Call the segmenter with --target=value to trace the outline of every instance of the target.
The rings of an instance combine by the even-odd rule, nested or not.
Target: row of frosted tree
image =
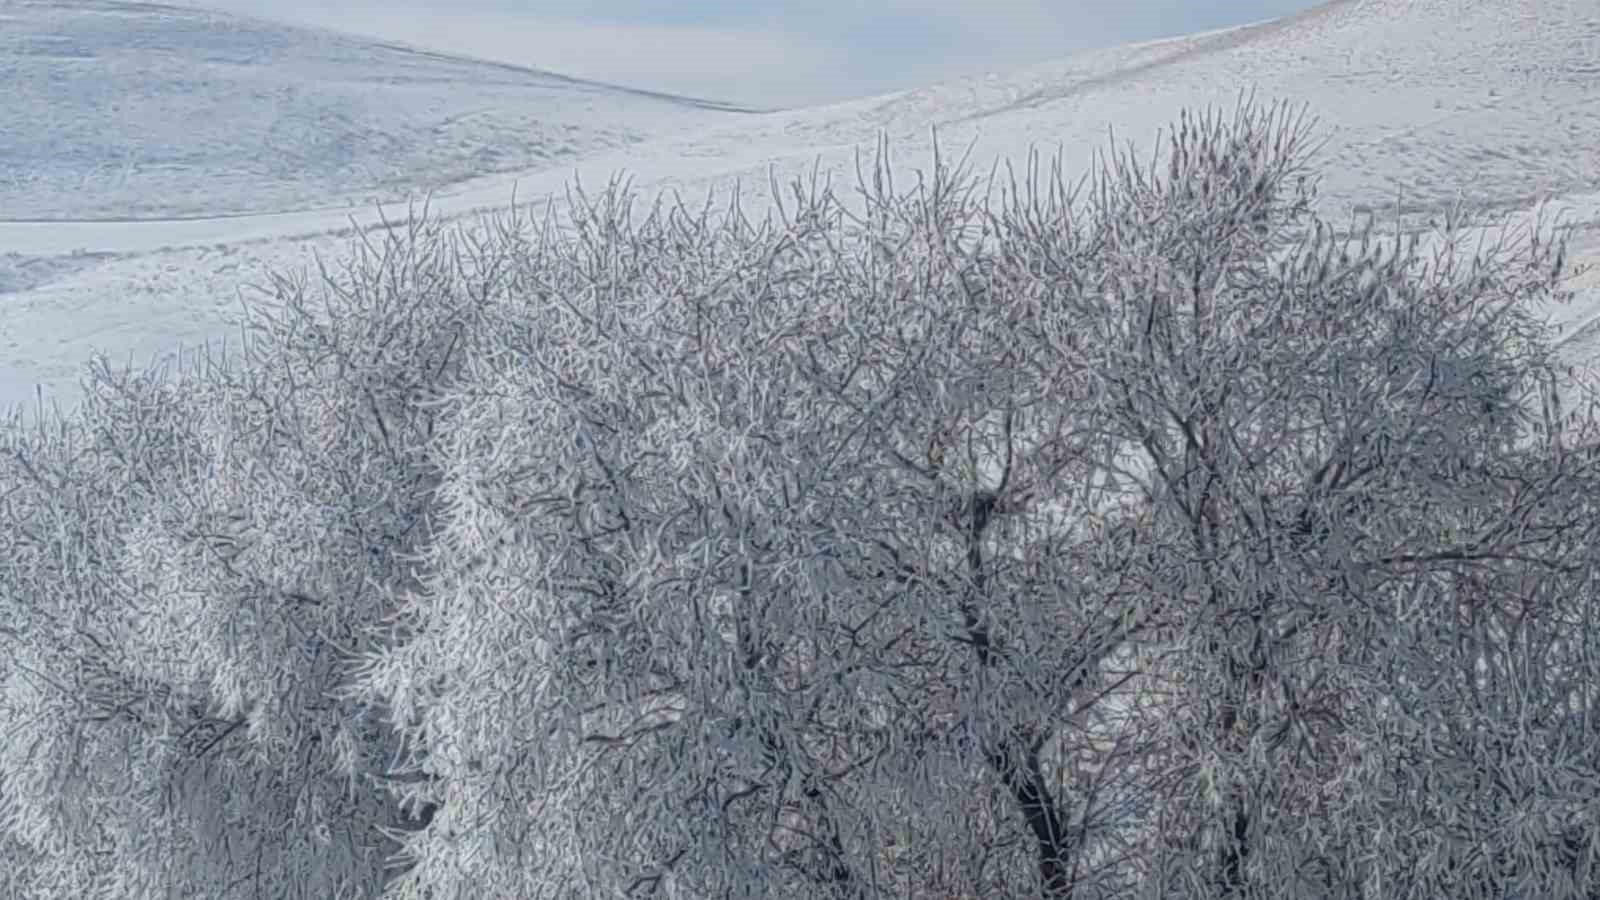
[[[1397,227],[1338,228],[1317,217],[1314,129],[1302,110],[1245,102],[1233,111],[1184,115],[1148,157],[1112,145],[1081,180],[1037,159],[981,177],[939,158],[913,178],[869,159],[848,191],[817,175],[784,187],[756,217],[740,203],[641,202],[624,184],[453,228],[420,215],[359,237],[346,265],[279,277],[226,352],[163,371],[90,368],[74,412],[14,417],[0,432],[0,896],[23,898],[507,898],[1073,898],[1596,898],[1600,821],[1600,467],[1595,418],[1544,323],[1571,275],[1555,230],[1538,225],[1485,240],[1456,214],[1425,236]]]

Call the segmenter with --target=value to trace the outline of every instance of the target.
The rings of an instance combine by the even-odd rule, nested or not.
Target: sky
[[[1076,51],[1240,25],[1283,16],[1317,5],[1316,0],[473,0],[181,0],[186,4],[326,27],[630,86],[764,107],[794,107],[872,95],[1059,58]]]

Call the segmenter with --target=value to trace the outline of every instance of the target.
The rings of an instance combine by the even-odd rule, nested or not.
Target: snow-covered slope
[[[678,129],[701,126],[736,115],[716,104],[589,83],[533,70],[410,49],[226,14],[149,4],[71,0],[0,0],[0,71],[6,126],[0,128],[0,219],[116,219],[247,213],[362,204],[472,177],[569,161],[599,149],[624,145]]]
[[[707,114],[692,127],[636,143],[598,144],[553,164],[462,181],[437,194],[434,209],[452,215],[508,203],[514,181],[523,200],[559,191],[576,172],[591,184],[625,168],[641,189],[676,188],[696,192],[738,177],[752,202],[761,202],[771,167],[782,177],[819,163],[842,178],[852,177],[854,153],[886,131],[901,164],[926,165],[931,125],[950,151],[973,145],[973,163],[984,171],[997,155],[1018,159],[1032,149],[1064,152],[1070,170],[1083,168],[1109,131],[1142,147],[1185,106],[1233,103],[1241,92],[1308,103],[1321,122],[1324,211],[1338,221],[1366,208],[1390,210],[1400,198],[1409,224],[1420,225],[1456,198],[1493,212],[1524,213],[1542,198],[1568,208],[1579,226],[1600,217],[1600,6],[1590,0],[1336,0],[1295,17],[1224,31],[1095,52],[1009,73],[814,109],[742,116]],[[301,266],[310,250],[335,257],[346,243],[335,231],[374,213],[358,208],[182,222],[101,223],[43,226],[0,223],[0,291],[6,290],[6,250],[13,251],[13,293],[0,296],[0,404],[29,400],[36,382],[69,402],[77,369],[93,349],[142,360],[222,334],[240,282],[261,281],[266,267]],[[1600,353],[1600,285],[1589,280],[1581,303],[1561,312],[1575,354]],[[475,88],[439,86],[441,109],[474,109]],[[1600,232],[1578,232],[1577,248],[1600,261]],[[594,106],[625,118],[628,98],[597,99]]]
[[[1408,210],[1437,211],[1461,195],[1478,207],[1520,209],[1537,197],[1600,191],[1600,4],[1586,0],[1334,0],[1299,15],[1240,28],[1092,54],[1009,73],[978,85],[944,85],[853,107],[848,129],[838,117],[801,124],[790,136],[817,136],[816,144],[858,140],[877,123],[911,138],[926,132],[928,122],[939,122],[942,141],[962,145],[976,137],[982,154],[1020,156],[1030,147],[1061,148],[1080,166],[1105,143],[1108,128],[1142,146],[1184,106],[1231,103],[1241,91],[1310,104],[1328,142],[1321,156],[1326,200],[1336,212],[1391,205],[1402,192]]]

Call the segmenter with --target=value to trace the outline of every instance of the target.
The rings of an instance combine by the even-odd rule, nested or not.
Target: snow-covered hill
[[[148,4],[73,0],[0,0],[0,73],[7,125],[0,128],[0,220],[118,219],[252,213],[365,204],[482,175],[568,162],[589,153],[736,116],[730,109],[713,103],[594,84],[545,72],[421,51],[221,13]]]
[[[1294,17],[1235,29],[1082,54],[1051,64],[832,106],[777,113],[739,115],[614,92],[594,92],[578,118],[589,125],[604,120],[652,137],[637,142],[596,140],[568,156],[451,184],[435,195],[434,210],[450,216],[508,204],[514,183],[522,200],[559,192],[576,172],[591,184],[626,169],[640,189],[677,188],[692,194],[739,177],[751,202],[761,202],[772,168],[781,178],[817,163],[848,181],[856,152],[887,132],[899,163],[927,164],[931,126],[949,151],[972,145],[973,164],[984,171],[997,155],[1018,160],[1032,148],[1064,154],[1069,171],[1083,168],[1111,130],[1142,148],[1187,105],[1231,105],[1243,91],[1308,104],[1321,122],[1324,211],[1338,222],[1366,209],[1391,211],[1400,199],[1408,225],[1420,226],[1457,198],[1482,209],[1522,216],[1543,198],[1568,211],[1581,258],[1600,258],[1600,213],[1600,6],[1588,0],[1336,0]],[[143,361],[222,334],[241,282],[261,281],[267,267],[300,266],[309,251],[338,256],[350,218],[374,219],[370,205],[311,210],[282,215],[132,223],[0,224],[0,293],[0,366],[0,405],[30,400],[36,383],[69,403],[78,368],[94,349]],[[361,58],[394,69],[390,50],[313,32],[252,26],[240,32],[343,46],[345,78],[360,84]],[[1577,357],[1600,352],[1600,287],[1591,276],[1578,305],[1559,312]],[[479,88],[470,80],[431,83],[432,114],[443,118],[482,108]],[[403,136],[380,128],[360,138],[378,148]],[[223,176],[198,165],[185,176],[194,184]],[[653,131],[662,112],[682,129]],[[228,210],[226,193],[215,195],[214,213]],[[472,159],[470,141],[450,159]],[[27,201],[45,207],[49,194],[33,193]],[[299,47],[281,51],[310,56],[325,52]],[[170,21],[171,10],[157,9],[151,21]],[[14,0],[0,0],[0,12],[17,8]],[[398,130],[406,116],[382,119]]]

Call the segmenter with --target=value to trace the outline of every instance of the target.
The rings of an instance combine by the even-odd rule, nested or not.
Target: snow
[[[1320,122],[1323,211],[1338,223],[1372,208],[1391,216],[1399,198],[1406,227],[1422,227],[1457,198],[1480,210],[1524,217],[1541,201],[1567,213],[1580,263],[1600,256],[1600,35],[1600,7],[1588,0],[1336,0],[1289,18],[1228,30],[1086,53],[1044,65],[829,106],[761,114],[562,79],[546,73],[417,52],[322,32],[155,5],[0,1],[0,81],[24,84],[25,133],[0,128],[0,172],[26,172],[0,184],[0,216],[116,220],[0,223],[0,406],[32,402],[36,388],[70,406],[80,365],[95,351],[144,362],[227,334],[242,283],[263,283],[268,269],[294,269],[344,253],[350,224],[375,221],[374,201],[433,191],[432,210],[451,218],[482,209],[559,194],[575,174],[593,186],[624,170],[645,193],[674,188],[693,198],[738,178],[752,203],[764,202],[771,170],[781,179],[816,165],[848,184],[855,154],[886,133],[902,171],[928,165],[932,130],[951,157],[969,147],[978,172],[997,159],[1062,151],[1069,172],[1083,170],[1111,131],[1142,148],[1186,106],[1231,106],[1242,92],[1307,104]],[[1551,315],[1563,324],[1563,350],[1577,363],[1600,356],[1600,282],[1591,274],[1574,282],[1579,300]],[[124,110],[168,110],[166,130],[129,131]],[[116,160],[152,159],[192,154],[180,169],[111,168]],[[339,133],[338,140],[268,141],[263,135],[306,135],[320,128]],[[143,45],[111,35],[108,15]]]
[[[362,205],[483,174],[521,170],[574,160],[588,153],[739,116],[712,103],[599,85],[536,70],[483,62],[221,13],[135,3],[0,0],[0,78],[7,87],[7,112],[27,127],[0,129],[0,158],[8,163],[0,180],[0,216],[9,220],[124,219],[269,212]]]

